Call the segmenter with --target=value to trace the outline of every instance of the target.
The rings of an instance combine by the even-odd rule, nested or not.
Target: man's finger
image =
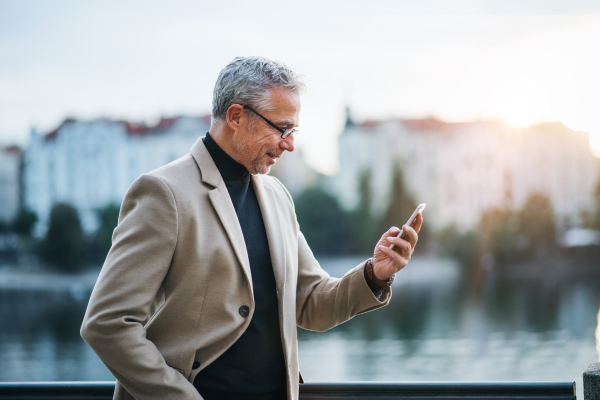
[[[384,253],[394,261],[394,263],[397,263],[402,261],[402,255],[396,251],[391,249],[387,246],[383,245],[378,246],[383,253]]]
[[[384,253],[386,255],[391,259],[392,259],[394,265],[400,266],[400,269],[407,265],[408,261],[408,260],[399,253],[383,245],[379,246],[380,251]]]
[[[416,244],[418,239],[418,235],[415,229],[411,226],[404,225],[403,228],[404,232],[403,239],[410,243],[410,245],[414,247]]]
[[[401,231],[401,229],[395,226],[393,226],[386,232],[382,235],[382,239],[385,239],[391,236],[397,236]]]
[[[394,244],[396,247],[394,250],[401,254],[408,255],[410,255],[412,250],[412,244],[408,239],[406,234],[403,238],[392,237],[388,237],[387,240],[390,244]]]
[[[423,218],[422,213],[418,213],[412,225],[416,233],[417,231],[417,234],[420,230],[423,222]]]

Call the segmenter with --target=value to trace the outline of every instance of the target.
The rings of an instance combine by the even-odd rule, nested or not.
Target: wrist
[[[369,280],[370,280],[378,286],[384,289],[390,287],[394,279],[394,275],[386,279],[380,279],[375,275],[373,261],[373,257],[367,260],[365,267],[365,273]]]

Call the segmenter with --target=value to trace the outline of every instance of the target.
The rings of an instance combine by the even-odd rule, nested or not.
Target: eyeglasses
[[[281,133],[281,138],[285,139],[291,135],[295,137],[299,134],[299,130],[294,128],[288,129],[284,129],[279,127],[265,117],[249,106],[245,105],[241,106],[253,112],[263,119],[265,122],[274,128]]]

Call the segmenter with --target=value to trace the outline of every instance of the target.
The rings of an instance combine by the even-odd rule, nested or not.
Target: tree
[[[389,204],[385,212],[380,219],[378,231],[380,235],[394,226],[401,228],[402,226],[412,214],[416,208],[417,204],[406,190],[404,184],[403,173],[398,163],[394,166],[394,171],[390,195]],[[419,234],[419,246],[415,249],[424,249],[423,245],[427,239],[427,228],[424,224]]]
[[[526,260],[546,255],[552,252],[556,244],[554,214],[549,198],[540,194],[532,194],[520,211],[493,209],[483,214],[479,226],[479,230],[481,247],[480,254],[492,253],[497,261],[504,263],[513,261]]]
[[[83,255],[86,243],[77,210],[72,206],[67,204],[59,203],[53,207],[50,216],[49,227],[45,237],[40,244],[39,251],[41,258],[56,268],[69,272],[75,272],[79,270],[83,267]]]
[[[22,209],[12,222],[10,227],[12,231],[22,237],[31,237],[31,233],[33,226],[37,223],[38,219],[37,214],[34,212]]]
[[[527,252],[529,257],[534,257],[545,256],[553,252],[556,245],[556,236],[554,212],[550,199],[546,196],[539,194],[532,194],[529,198],[520,213],[521,230],[527,241]]]
[[[110,204],[97,211],[97,217],[101,224],[91,239],[88,253],[90,261],[95,262],[103,262],[112,244],[112,234],[118,223],[118,219],[120,207],[115,204]]]
[[[477,259],[488,253],[493,255],[495,260],[501,263],[510,262],[522,257],[524,246],[524,238],[520,230],[520,221],[519,214],[515,211],[504,209],[493,209],[484,213],[480,219],[479,228],[479,233],[480,239]]]
[[[600,178],[597,183],[594,191],[595,209],[595,213],[592,225],[592,227],[596,229],[600,229]]]
[[[372,253],[377,242],[381,234],[376,233],[377,226],[371,212],[372,204],[371,190],[369,185],[371,173],[367,168],[361,175],[359,185],[359,204],[352,214],[354,223],[355,235],[356,251],[362,253]]]
[[[480,236],[473,231],[468,231],[463,233],[459,232],[455,225],[450,225],[436,233],[437,241],[440,247],[442,254],[449,256],[457,260],[461,266],[468,270],[477,265],[480,258]]]
[[[309,245],[314,252],[318,254],[339,254],[346,253],[352,250],[353,246],[353,228],[350,215],[341,208],[334,197],[331,196],[318,187],[314,187],[306,190],[295,200],[295,205],[296,213],[300,227]]]

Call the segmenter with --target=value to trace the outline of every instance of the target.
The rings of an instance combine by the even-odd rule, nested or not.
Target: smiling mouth
[[[276,155],[271,153],[267,153],[268,156],[271,157],[274,161],[282,156],[280,155],[282,154]]]

